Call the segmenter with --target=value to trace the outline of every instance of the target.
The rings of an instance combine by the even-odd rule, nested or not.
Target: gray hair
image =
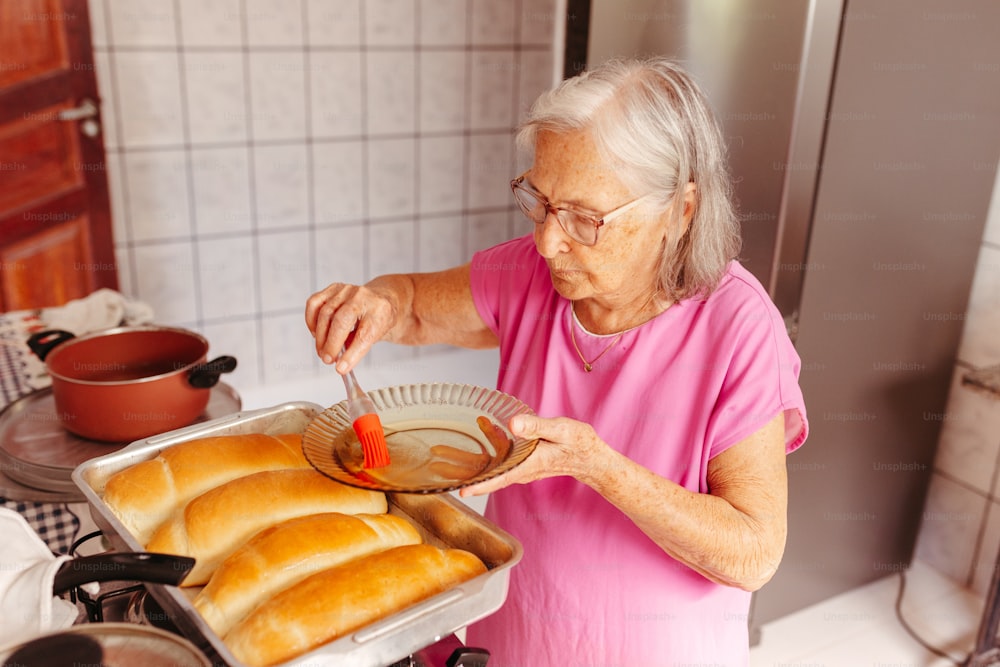
[[[602,155],[620,168],[617,174],[636,195],[660,192],[663,212],[673,203],[673,214],[660,259],[658,288],[673,299],[708,296],[722,279],[728,263],[738,255],[741,245],[740,230],[732,199],[732,186],[726,163],[726,150],[720,128],[706,96],[687,73],[666,57],[643,60],[613,60],[565,81],[536,100],[516,136],[519,147],[532,151],[539,132],[589,131]],[[696,206],[686,231],[683,227],[685,184],[696,184]]]

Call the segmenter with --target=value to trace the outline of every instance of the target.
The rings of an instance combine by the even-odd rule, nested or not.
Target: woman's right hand
[[[371,285],[361,286],[339,283],[334,283],[307,298],[305,314],[306,324],[314,338],[317,353],[324,363],[331,364],[337,361],[336,370],[343,375],[349,372],[371,348],[373,344],[386,336],[396,323],[398,309],[394,293],[390,290]],[[345,354],[338,361],[342,348]]]

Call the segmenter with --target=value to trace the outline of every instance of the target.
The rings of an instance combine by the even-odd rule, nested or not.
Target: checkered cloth
[[[81,524],[78,518],[66,504],[27,502],[5,500],[2,505],[21,514],[53,553],[71,555],[71,549],[74,541],[79,533]]]
[[[31,310],[0,315],[0,408],[4,407],[25,395],[48,386],[51,382],[45,370],[44,363],[34,355],[26,345],[27,338],[34,332],[46,328],[37,313]],[[80,521],[66,504],[17,501],[0,497],[0,504],[21,514],[53,552],[59,554],[68,554],[80,528]]]

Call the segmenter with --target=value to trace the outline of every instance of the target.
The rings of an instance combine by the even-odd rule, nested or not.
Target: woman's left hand
[[[489,493],[513,484],[523,484],[549,477],[568,475],[586,482],[586,477],[593,474],[602,457],[598,456],[600,451],[609,449],[590,424],[567,418],[543,418],[533,415],[518,415],[510,419],[508,426],[515,438],[539,441],[534,451],[519,465],[507,473],[461,490],[460,495],[464,497]]]
[[[772,577],[782,557],[786,535],[787,493],[785,431],[784,413],[780,413],[759,429],[709,460],[706,478],[708,493],[691,491],[625,457],[603,441],[589,424],[565,418],[547,419],[524,414],[510,419],[509,429],[518,438],[539,438],[536,450],[514,469],[496,478],[462,489],[461,496],[478,495],[549,477],[569,475],[593,489],[618,508],[665,552],[716,583],[755,591]]]

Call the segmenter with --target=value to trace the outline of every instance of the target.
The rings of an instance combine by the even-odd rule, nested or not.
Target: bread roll
[[[157,527],[175,511],[205,491],[242,476],[266,470],[311,467],[302,452],[300,434],[270,436],[265,434],[246,434],[207,437],[177,444],[163,450],[153,459],[138,463],[111,476],[106,483],[103,498],[109,508],[141,545],[145,545]]]
[[[339,513],[323,513],[288,520],[261,531],[222,562],[207,584],[194,599],[193,605],[217,635],[224,636],[235,623],[243,618],[258,605],[280,591],[317,572],[375,552],[402,545],[421,543],[421,536],[409,522],[399,517],[387,514],[376,515],[362,514],[355,516]]]
[[[485,567],[474,554],[459,549],[442,549],[424,544],[398,547],[354,560],[311,576],[272,597],[235,626],[223,640],[235,657],[245,664],[260,667],[280,663],[448,589],[485,571]]]
[[[195,498],[158,528],[146,546],[147,551],[194,557],[197,562],[183,582],[182,586],[193,586],[205,584],[222,561],[251,538],[257,532],[291,518],[327,512],[380,514],[387,512],[387,501],[384,493],[352,487],[333,480],[312,469],[291,469],[260,472],[230,481]]]

